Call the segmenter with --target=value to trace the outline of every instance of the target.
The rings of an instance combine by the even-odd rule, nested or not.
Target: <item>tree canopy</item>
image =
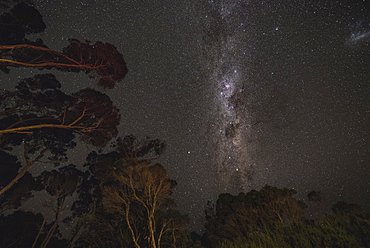
[[[69,72],[78,72],[82,71],[86,73],[93,72],[98,80],[98,84],[107,88],[113,88],[115,84],[123,79],[128,71],[124,58],[114,45],[108,43],[98,42],[92,44],[88,41],[81,41],[74,39],[69,39],[69,45],[64,48],[61,53],[46,46],[40,38],[33,42],[27,39],[26,34],[42,32],[46,27],[41,15],[34,7],[25,3],[21,2],[9,11],[0,16],[0,70],[9,74],[9,67],[33,67],[41,69],[56,69]]]

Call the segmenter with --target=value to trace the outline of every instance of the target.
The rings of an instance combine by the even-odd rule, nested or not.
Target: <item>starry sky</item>
[[[339,200],[351,201],[370,207],[370,141],[369,137],[370,105],[370,0],[307,1],[279,0],[141,0],[102,1],[92,0],[64,0],[58,1],[36,0],[35,5],[42,15],[47,26],[44,33],[38,34],[50,48],[60,50],[67,45],[69,38],[112,43],[121,51],[127,63],[129,74],[112,90],[105,90],[121,111],[122,117],[119,129],[121,135],[133,134],[139,137],[159,138],[167,143],[167,149],[160,161],[178,183],[173,195],[180,210],[191,215],[194,226],[199,226],[207,200],[215,200],[219,194],[225,192],[236,193],[260,188],[265,184],[296,189],[301,200],[312,190],[322,191],[324,198],[323,203],[326,207]],[[83,74],[54,72],[68,93],[86,87],[95,87],[94,82]],[[80,157],[80,152],[71,153]]]

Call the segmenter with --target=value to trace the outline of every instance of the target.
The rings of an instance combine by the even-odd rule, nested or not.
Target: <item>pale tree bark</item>
[[[138,170],[139,182],[143,188],[143,192],[145,197],[138,196],[136,192],[137,190],[135,183],[138,183],[133,180],[132,173],[135,170],[131,170],[131,172],[126,183],[131,189],[133,199],[140,203],[145,209],[148,217],[147,223],[149,234],[148,241],[152,248],[160,248],[160,243],[156,237],[156,223],[155,214],[160,206],[160,201],[169,196],[170,188],[171,187],[167,177],[158,177],[158,175],[153,175],[153,173],[148,169],[148,165],[142,164],[144,165],[135,165],[140,167],[144,167]]]
[[[130,232],[132,241],[133,241],[136,248],[141,248],[141,247],[138,242],[139,238],[139,234],[135,232],[133,225],[131,221],[131,213],[130,215],[131,207],[131,202],[129,198],[127,197],[122,197],[119,192],[115,189],[113,188],[107,187],[105,188],[104,189],[104,196],[105,194],[104,203],[105,207],[111,211],[120,213],[120,214],[124,215],[124,218]],[[123,209],[119,204],[123,203],[125,207]]]
[[[106,204],[115,205],[118,209],[121,204],[125,205],[126,212],[125,213],[126,221],[131,232],[133,240],[137,248],[138,240],[138,236],[134,234],[134,229],[130,222],[130,211],[129,211],[131,202],[139,203],[143,208],[146,214],[146,225],[148,233],[147,241],[150,248],[160,248],[162,236],[166,231],[166,222],[159,231],[156,230],[157,226],[156,213],[160,207],[163,200],[169,196],[171,187],[171,184],[165,174],[155,174],[159,171],[151,171],[148,164],[138,164],[134,166],[128,166],[122,170],[115,171],[115,177],[123,186],[116,189],[115,195],[106,194]]]

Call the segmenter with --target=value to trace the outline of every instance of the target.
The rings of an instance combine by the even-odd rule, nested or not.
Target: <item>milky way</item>
[[[219,178],[220,190],[226,192],[238,192],[249,189],[252,183],[253,167],[253,147],[251,143],[254,139],[252,127],[252,112],[248,107],[249,93],[252,88],[248,68],[251,62],[253,41],[250,28],[251,22],[248,18],[248,1],[209,1],[205,8],[205,30],[203,39],[204,57],[207,64],[207,74],[206,79],[211,85],[213,98],[211,116],[213,120],[210,131],[212,139],[214,164]]]

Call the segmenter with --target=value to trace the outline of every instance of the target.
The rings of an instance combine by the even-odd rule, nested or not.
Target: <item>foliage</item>
[[[113,88],[115,84],[123,79],[128,71],[125,61],[121,53],[119,53],[114,45],[107,43],[99,42],[92,44],[88,41],[82,42],[73,38],[69,40],[70,44],[63,49],[62,53],[49,48],[45,45],[41,39],[32,42],[26,38],[26,34],[42,32],[46,26],[42,19],[41,14],[32,6],[25,3],[19,3],[14,8],[0,16],[0,70],[7,73],[10,71],[8,67],[35,67],[41,69],[50,69],[55,68],[59,70],[76,72],[83,71],[87,73],[93,72],[98,79],[98,84],[107,88]]]
[[[369,236],[370,225],[369,227],[370,215],[364,215],[350,216],[352,215],[340,216],[332,213],[316,223],[299,221],[289,225],[278,224],[274,229],[268,229],[261,232],[252,234],[247,238],[240,238],[232,241],[226,240],[220,247],[225,248],[234,247],[232,248],[242,247],[275,248],[294,247],[310,248],[321,247],[336,247],[340,248],[351,247],[357,247],[362,248],[369,247],[370,243]]]
[[[56,165],[63,161],[67,160],[67,150],[76,147],[75,138],[77,134],[83,142],[89,143],[97,147],[104,147],[111,139],[117,135],[117,127],[120,117],[118,109],[114,107],[108,96],[100,92],[90,89],[84,89],[70,95],[65,94],[60,90],[61,86],[53,74],[44,74],[42,75],[37,75],[32,78],[25,79],[18,83],[14,91],[3,91],[0,95],[1,102],[0,123],[0,147],[4,151],[11,151],[16,147],[22,147],[25,163],[23,167],[11,180],[4,181],[8,183],[0,190],[0,195],[3,194],[22,178],[30,167],[44,157],[47,151],[49,154],[48,159]]]
[[[243,237],[247,238],[251,233],[274,227],[278,223],[288,224],[297,220],[303,219],[306,206],[303,202],[296,200],[293,196],[297,192],[288,188],[280,189],[266,185],[259,191],[253,190],[245,194],[241,193],[235,197],[230,194],[221,194],[217,200],[215,212],[213,216],[208,216],[206,224],[206,232],[205,236],[208,241],[208,246],[216,246],[224,240],[233,240],[239,237]]]
[[[14,91],[3,90],[0,94],[0,148],[5,152],[4,156],[10,156],[11,151],[20,147],[23,152],[24,163],[15,176],[13,171],[13,178],[5,177],[1,183],[0,195],[4,199],[4,194],[8,191],[27,174],[28,169],[33,165],[49,154],[48,159],[56,165],[67,159],[66,155],[67,150],[75,147],[75,135],[79,136],[84,142],[89,143],[97,147],[102,147],[117,135],[117,127],[120,117],[118,109],[114,107],[108,96],[100,92],[90,89],[84,89],[70,95],[66,94],[60,90],[61,85],[52,74],[44,74],[21,80],[16,86]],[[122,56],[113,45],[100,42],[94,45],[73,40],[63,53],[49,49],[40,39],[33,42],[26,38],[26,34],[42,32],[46,26],[39,11],[32,6],[22,1],[0,16],[0,69],[9,74],[8,66],[35,66],[41,68],[55,68],[66,71],[93,71],[99,76],[99,82],[107,87],[113,87],[114,83],[122,79],[127,72],[126,66]],[[20,163],[14,160],[15,169]],[[0,167],[8,166],[2,163]],[[12,6],[5,3],[5,7]],[[75,60],[77,55],[79,60]]]
[[[309,192],[307,196],[309,201],[316,202],[320,202],[322,200],[322,196],[323,197],[321,192],[317,191],[312,191],[310,192]]]
[[[208,245],[208,247],[236,248],[247,247],[270,248],[301,247],[305,248],[322,247],[369,247],[370,243],[370,213],[365,213],[359,205],[342,202],[338,202],[333,207],[333,211],[321,219],[314,221],[303,218],[295,218],[290,221],[282,221],[278,218],[271,221],[274,222],[254,230],[245,230],[245,235],[229,237],[222,236],[223,232],[211,233],[214,235],[219,235],[217,240],[214,236],[206,236],[207,239],[213,238],[213,243]],[[260,190],[261,196],[265,195],[264,190]],[[273,197],[268,201],[274,201]],[[228,203],[232,206],[232,200]],[[216,239],[219,243],[214,243]],[[223,224],[217,224],[223,227]]]
[[[145,139],[139,140],[133,135],[128,135],[122,138],[120,136],[117,140],[118,150],[123,153],[124,157],[135,158],[145,158],[151,160],[159,158],[164,151],[166,146],[164,142],[158,139],[151,139],[147,136]]]
[[[118,133],[117,129],[120,119],[119,111],[105,93],[92,89],[83,89],[68,95],[61,90],[61,85],[53,74],[43,74],[20,80],[12,91],[3,89],[0,93],[0,214],[7,212],[9,215],[0,215],[1,229],[0,238],[2,246],[9,247],[67,247],[67,241],[60,239],[61,235],[59,231],[61,223],[65,225],[78,215],[66,216],[64,210],[69,209],[66,203],[66,199],[76,193],[81,193],[81,184],[88,176],[74,165],[62,166],[68,159],[68,151],[76,146],[76,137],[80,138],[80,141],[91,145],[92,150],[105,147]],[[127,69],[123,57],[112,44],[100,42],[93,44],[72,39],[67,47],[61,52],[49,49],[40,38],[33,42],[26,38],[27,34],[42,32],[46,26],[39,11],[25,1],[4,1],[0,7],[10,11],[0,14],[0,72],[9,73],[9,67],[31,66],[41,69],[56,69],[67,72],[83,71],[87,73],[93,72],[98,77],[100,85],[111,88],[126,75]],[[34,196],[34,192],[43,190],[50,195],[49,202],[43,205],[40,201],[40,211],[46,211],[45,215],[10,211],[17,209],[24,202]],[[41,168],[30,173],[30,166]],[[25,228],[17,228],[12,222],[21,227],[23,221]],[[29,218],[34,224],[27,224]],[[41,175],[36,174],[41,170]]]
[[[22,203],[33,197],[33,190],[40,190],[41,186],[37,181],[30,173],[26,172],[22,179],[18,181],[17,187],[12,188],[0,197],[0,212],[11,209],[15,209],[21,206]],[[0,156],[1,160],[0,167],[0,172],[1,178],[0,183],[0,187],[4,187],[16,176],[21,165],[16,156],[10,154],[4,151],[0,151]]]
[[[125,137],[117,139],[116,151],[106,154],[91,153],[88,157],[86,166],[89,166],[90,176],[85,178],[85,182],[80,190],[80,199],[72,206],[75,213],[83,223],[80,228],[82,234],[76,243],[82,247],[90,246],[95,247],[173,247],[178,245],[188,238],[181,229],[188,221],[188,217],[176,210],[174,201],[170,199],[171,191],[176,182],[168,178],[167,172],[161,164],[150,165],[152,161],[160,156],[165,146],[163,142],[146,138],[138,141],[132,134]]]
[[[0,17],[0,44],[19,44],[26,43],[28,44],[32,42],[26,39],[26,34],[39,33],[45,30],[46,26],[39,11],[32,6],[23,2],[21,2],[16,5],[8,12],[3,13]],[[10,5],[5,5],[4,8],[6,9],[10,7]],[[6,68],[0,68],[0,70],[4,70]]]

